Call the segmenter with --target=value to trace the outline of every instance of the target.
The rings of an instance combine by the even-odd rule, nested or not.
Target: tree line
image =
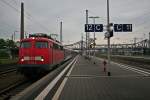
[[[9,48],[7,49],[12,48],[16,48],[17,47],[16,43],[12,40],[8,39],[5,40],[5,39],[0,38],[0,49],[4,49]]]
[[[19,51],[18,50],[17,43],[12,40],[8,39],[4,39],[0,38],[0,59],[3,58],[14,58],[18,56]]]

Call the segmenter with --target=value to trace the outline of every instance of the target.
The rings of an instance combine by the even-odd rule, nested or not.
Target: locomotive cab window
[[[48,42],[43,41],[39,41],[35,43],[35,47],[38,48],[48,48]]]
[[[30,48],[31,46],[31,42],[29,42],[25,41],[27,42],[22,42],[20,47],[23,48]]]

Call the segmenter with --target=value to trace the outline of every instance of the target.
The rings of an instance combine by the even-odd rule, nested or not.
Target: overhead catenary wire
[[[142,31],[145,31],[146,28],[149,27],[149,22],[147,20],[138,20],[139,22],[138,26],[141,26],[135,31],[132,32],[132,34],[141,34]],[[144,16],[145,19],[150,18],[149,15],[150,15],[150,12],[147,10],[146,9],[144,10],[145,12],[144,15],[141,16]],[[116,16],[112,16],[112,18],[111,19],[113,20],[113,23],[117,22],[115,20],[122,20],[119,17],[116,17]],[[137,20],[136,19],[140,17],[137,17],[136,19],[132,20],[130,22],[136,22],[133,24],[134,27],[136,25],[137,26],[137,24],[134,24],[137,23]],[[101,21],[105,21],[106,22],[106,18],[103,17],[100,18],[101,19]],[[92,15],[96,15],[96,13],[93,12],[93,11],[89,11],[89,13],[92,13]],[[130,33],[127,33],[127,34],[130,34]],[[142,19],[143,17],[141,17]],[[127,22],[129,22],[128,20]],[[129,3],[129,2],[128,2]],[[145,16],[144,15],[145,15]],[[140,31],[140,32],[139,31]]]
[[[141,28],[144,32],[147,26],[148,28],[149,26],[149,22],[146,20],[139,20],[140,26],[139,24],[140,28],[139,28],[135,31],[133,32],[135,33],[131,32],[134,34],[138,34],[135,32],[141,31]],[[112,17],[113,23],[116,22],[115,19],[118,20],[120,20],[120,18],[119,18],[115,16],[116,17]],[[149,11],[147,12],[145,12],[144,16],[145,14],[146,16],[144,17],[149,18],[148,14],[149,15],[150,14]],[[97,16],[98,15],[92,12],[92,16],[95,15]],[[135,22],[135,20],[131,20],[131,22]],[[102,19],[106,21],[104,18]],[[91,13],[91,11],[88,12]],[[144,27],[140,27],[143,26],[144,25]],[[147,23],[146,25],[144,24]],[[131,33],[126,33],[129,34]],[[144,10],[146,11],[148,10]],[[128,20],[127,22],[129,22]],[[143,16],[144,15],[142,15],[142,16]],[[134,23],[134,25],[135,25],[135,24]]]
[[[37,25],[41,28],[47,31],[50,31],[48,28],[35,19],[29,12],[25,11],[25,18],[29,20],[30,20],[30,21],[35,23],[35,25]],[[9,3],[4,0],[0,0],[2,2],[11,8],[18,13],[21,13],[20,9],[18,9],[15,7],[13,7],[15,6]]]

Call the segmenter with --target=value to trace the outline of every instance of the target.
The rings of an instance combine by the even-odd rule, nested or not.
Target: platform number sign
[[[132,32],[132,24],[114,24],[114,31],[117,32]]]
[[[132,24],[123,24],[123,32],[132,32]]]
[[[95,32],[103,32],[103,24],[95,24]]]
[[[103,32],[103,24],[85,24],[85,32]]]

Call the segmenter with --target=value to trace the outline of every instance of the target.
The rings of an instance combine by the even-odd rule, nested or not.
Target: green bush
[[[6,59],[2,58],[4,59],[0,59],[0,64],[5,64],[3,65],[12,64],[16,64],[18,60],[19,59]]]
[[[9,54],[5,51],[0,51],[0,58],[9,58]]]

